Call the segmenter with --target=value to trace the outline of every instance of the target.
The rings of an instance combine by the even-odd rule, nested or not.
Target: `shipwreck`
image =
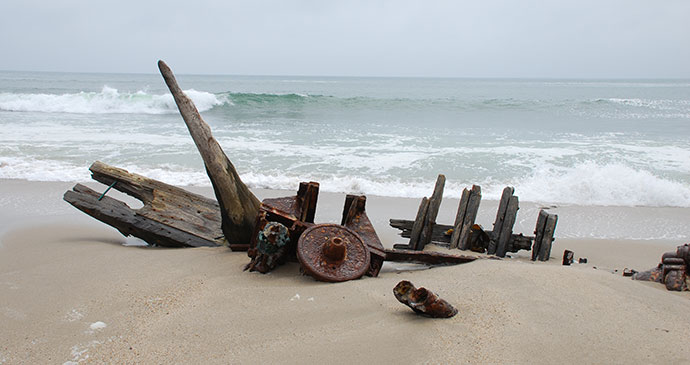
[[[482,258],[499,258],[519,250],[532,250],[532,260],[549,260],[557,220],[557,216],[543,211],[539,213],[534,236],[512,233],[518,208],[518,199],[511,187],[504,189],[492,232],[474,223],[481,198],[479,185],[464,190],[454,225],[436,224],[439,207],[442,199],[445,176],[439,175],[432,197],[422,199],[415,221],[391,219],[390,225],[401,230],[402,237],[409,238],[409,243],[396,245],[391,249],[384,248],[366,212],[366,195],[347,195],[344,203],[341,223],[314,223],[319,191],[319,182],[301,182],[294,196],[259,200],[242,181],[235,167],[214,137],[192,101],[180,88],[172,71],[162,60],[157,65],[201,156],[212,185],[216,200],[97,161],[90,166],[93,179],[108,187],[102,194],[80,183],[64,194],[64,200],[85,213],[115,228],[124,235],[138,237],[151,245],[173,247],[227,246],[233,251],[247,252],[249,260],[245,270],[267,273],[284,262],[298,261],[303,272],[321,281],[334,282],[356,279],[365,275],[376,277],[385,261],[410,262],[431,265],[447,265],[467,263]],[[112,188],[142,201],[143,207],[134,210],[125,203],[106,195]],[[448,248],[487,253],[483,255],[450,254],[423,250],[431,242]]]

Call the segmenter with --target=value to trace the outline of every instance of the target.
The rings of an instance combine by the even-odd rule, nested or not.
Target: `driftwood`
[[[118,229],[125,236],[133,235],[153,245],[173,247],[217,246],[225,244],[221,226],[220,208],[215,201],[170,185],[99,162],[94,162],[90,168],[94,179],[142,201],[145,206],[135,211],[125,203],[97,192],[83,185],[79,184],[64,194],[64,200],[91,216]]]
[[[235,168],[218,143],[213,137],[209,126],[204,121],[190,98],[186,96],[177,83],[172,71],[163,61],[159,61],[158,66],[163,77],[174,98],[179,110],[202,157],[220,207],[222,220],[222,230],[231,248],[237,247],[244,250],[252,238],[251,236],[259,209],[260,202],[242,181]]]

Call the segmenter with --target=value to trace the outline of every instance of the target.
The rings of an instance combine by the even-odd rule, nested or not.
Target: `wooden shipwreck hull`
[[[268,199],[260,202],[242,181],[231,161],[225,154],[191,100],[182,91],[169,67],[159,60],[159,69],[176,102],[181,115],[202,158],[217,200],[212,199],[97,161],[90,166],[92,178],[108,187],[102,194],[80,183],[64,194],[64,200],[94,218],[114,227],[126,236],[135,236],[152,245],[171,247],[228,246],[234,251],[247,251],[251,261],[247,268],[265,273],[280,263],[305,250],[303,232],[310,227],[322,227],[315,235],[319,240],[328,226],[334,243],[360,241],[365,252],[361,275],[377,276],[384,261],[420,263],[430,265],[452,265],[474,261],[478,257],[423,251],[424,245],[440,238],[451,240],[447,233],[454,228],[461,242],[469,241],[474,214],[463,227],[462,222],[450,227],[435,224],[446,178],[441,174],[431,199],[425,199],[415,222],[399,222],[402,231],[409,231],[413,239],[402,249],[385,249],[366,213],[366,197],[351,195],[346,197],[341,224],[314,224],[319,184],[315,182],[301,183],[296,196]],[[265,244],[258,248],[257,240],[270,221],[273,227],[281,228],[276,223],[282,224],[290,239],[281,252],[284,257],[274,257]],[[133,209],[124,202],[105,195],[112,188],[143,202],[143,208]],[[346,233],[354,237],[349,241],[340,238]],[[478,199],[472,206],[476,214]],[[267,237],[274,238],[270,231]]]
[[[227,244],[221,228],[221,211],[219,205],[215,200],[139,175],[97,161],[91,165],[90,170],[94,179],[106,185],[140,200],[144,205],[141,209],[133,209],[123,202],[97,192],[82,184],[76,184],[72,190],[65,193],[63,199],[78,209],[91,216],[118,229],[125,236],[131,235],[142,239],[150,244],[171,247],[219,246]]]

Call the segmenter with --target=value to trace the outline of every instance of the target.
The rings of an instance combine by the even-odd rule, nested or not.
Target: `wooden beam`
[[[508,247],[509,242],[512,235],[512,231],[514,224],[516,220],[517,212],[519,208],[518,197],[513,195],[514,196],[510,196],[506,210],[505,217],[501,229],[498,240],[496,251],[496,255],[500,257],[505,257]]]
[[[458,247],[459,240],[462,229],[463,224],[467,210],[467,206],[469,201],[470,192],[466,187],[462,193],[453,227],[453,232],[450,241],[450,248],[454,249]]]
[[[472,225],[474,225],[478,211],[481,200],[481,188],[477,185],[473,185],[471,190],[466,213],[463,222],[462,231],[461,231],[457,247],[463,250],[469,249],[469,237],[471,230]]]
[[[474,256],[456,255],[452,255],[439,252],[429,251],[401,250],[393,249],[395,250],[385,249],[386,261],[401,262],[405,262],[434,265],[450,265],[466,263],[474,261],[478,258]]]
[[[64,200],[91,216],[118,229],[124,236],[132,235],[142,239],[152,245],[175,247],[217,246],[226,244],[221,228],[221,220],[219,206],[215,201],[170,185],[96,161],[91,167],[94,179],[141,200],[145,206],[135,211],[125,203],[96,192],[89,188],[80,184],[64,194]]]
[[[541,261],[547,261],[549,260],[552,247],[552,243],[554,240],[554,235],[557,222],[558,216],[554,214],[549,214],[546,221],[543,238],[542,239],[538,259]]]
[[[210,128],[203,119],[192,101],[179,87],[172,71],[163,61],[159,61],[158,66],[167,86],[170,90],[181,114],[203,160],[221,210],[222,224],[223,233],[230,244],[243,245],[248,245],[251,240],[251,236],[259,209],[260,202],[242,181],[235,168],[212,135]]]
[[[412,229],[409,244],[409,248],[412,250],[418,250],[421,234],[425,220],[426,215],[428,211],[429,205],[429,199],[425,197],[421,201]]]
[[[431,237],[434,223],[436,225],[436,220],[441,203],[446,179],[444,175],[439,174],[436,181],[433,193],[429,201],[429,206],[424,222],[419,242],[418,250],[423,250],[425,245],[431,242]]]
[[[535,238],[534,243],[532,248],[531,259],[533,262],[537,259],[540,250],[547,218],[549,214],[543,209],[539,211],[535,231]]]
[[[494,235],[492,235],[490,244],[487,250],[489,254],[495,254],[500,233],[502,229],[508,205],[510,198],[514,193],[514,187],[505,187],[502,193],[493,228]]]

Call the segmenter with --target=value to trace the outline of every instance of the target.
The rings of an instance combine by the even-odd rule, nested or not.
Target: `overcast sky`
[[[163,59],[178,73],[272,75],[402,76],[620,78],[690,78],[690,0],[643,0],[487,1],[365,1],[294,1],[170,0],[166,1],[128,0],[0,0],[0,70],[16,70],[156,73],[156,60]]]

